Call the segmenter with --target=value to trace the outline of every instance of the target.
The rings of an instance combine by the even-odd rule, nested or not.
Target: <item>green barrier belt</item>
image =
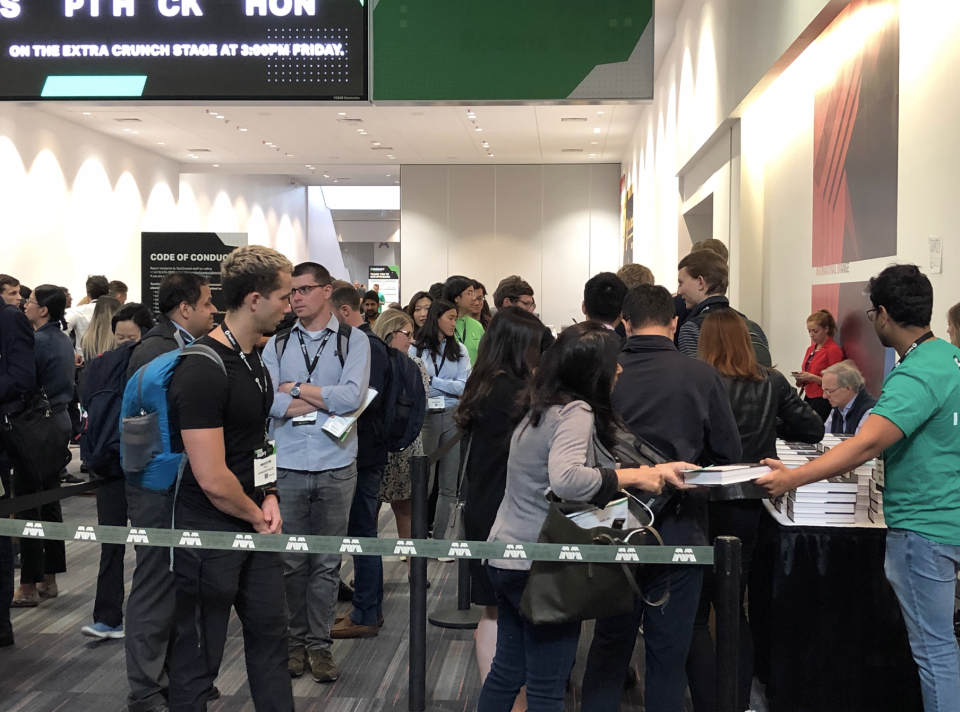
[[[526,543],[507,544],[494,542],[369,538],[255,534],[225,532],[138,528],[0,519],[0,536],[162,547],[332,554],[361,554],[387,556],[455,557],[471,559],[500,559],[610,563],[693,564],[710,565],[714,564],[714,548],[707,546],[694,547],[607,545],[572,546],[558,544]]]

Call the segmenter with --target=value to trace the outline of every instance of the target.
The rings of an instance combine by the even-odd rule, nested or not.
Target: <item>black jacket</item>
[[[161,355],[180,348],[179,344],[176,339],[178,328],[172,321],[165,316],[161,316],[159,323],[145,335],[135,347],[127,371],[127,380],[134,375],[140,368]],[[190,341],[181,335],[185,342]]]
[[[741,448],[737,425],[722,378],[712,366],[681,354],[669,338],[661,336],[632,336],[627,341],[618,360],[623,369],[612,396],[613,405],[628,427],[671,460],[702,464],[729,464],[741,461]],[[667,544],[706,545],[706,509],[707,493],[696,491],[677,495],[675,506],[667,505],[657,526]]]
[[[843,434],[854,435],[859,424],[864,414],[876,406],[878,399],[867,392],[865,388],[861,388],[855,397],[845,420],[837,408],[832,408],[831,434]]]
[[[375,389],[378,395],[364,411],[357,423],[358,447],[357,468],[368,467],[382,462],[385,466],[387,454],[385,443],[383,402],[387,378],[387,370],[391,368],[386,346],[382,340],[374,334],[369,324],[365,323],[357,327],[366,334],[370,343],[370,369],[369,388]]]
[[[35,356],[35,336],[33,328],[24,313],[19,308],[0,302],[0,415],[21,411],[24,397],[37,391],[36,361]]]

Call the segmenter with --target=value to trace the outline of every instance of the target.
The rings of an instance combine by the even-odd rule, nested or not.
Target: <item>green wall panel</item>
[[[653,17],[653,0],[379,0],[373,12],[374,74],[374,100],[422,101],[565,100],[597,65],[627,61]],[[650,72],[652,86],[652,61],[641,70]]]

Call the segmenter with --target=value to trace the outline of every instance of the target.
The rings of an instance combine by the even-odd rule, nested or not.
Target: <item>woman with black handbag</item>
[[[564,329],[554,346],[547,350],[523,400],[524,417],[511,436],[505,494],[488,541],[509,542],[535,542],[550,510],[546,496],[548,488],[561,499],[606,505],[620,488],[630,486],[659,493],[665,481],[682,488],[681,471],[695,466],[683,462],[617,470],[609,453],[614,449],[618,419],[611,406],[610,396],[620,370],[617,360],[620,349],[619,337],[599,323],[585,322]],[[480,695],[478,712],[509,712],[521,688],[525,685],[529,712],[559,712],[564,709],[565,687],[573,665],[580,635],[581,621],[535,626],[521,612],[520,602],[530,574],[529,560],[488,560],[487,569],[496,591],[498,606],[497,650]]]
[[[466,384],[455,418],[469,445],[463,466],[465,491],[463,517],[465,539],[473,541],[487,540],[504,495],[511,436],[520,416],[520,397],[540,359],[539,346],[544,326],[535,316],[518,307],[505,307],[497,312],[479,345],[477,361]],[[471,602],[485,608],[475,634],[476,652],[482,683],[489,672],[496,647],[497,629],[497,595],[480,559],[470,559]],[[518,700],[517,709],[525,709],[525,700]]]
[[[66,296],[58,286],[42,285],[35,288],[24,304],[24,311],[35,331],[35,351],[37,379],[47,399],[59,439],[48,446],[63,453],[64,465],[69,458],[68,444],[72,429],[67,407],[73,396],[75,366],[73,345],[60,325],[66,306]],[[43,600],[58,596],[56,574],[66,572],[65,546],[63,541],[21,538],[21,586],[16,590],[11,606],[16,607],[35,607]],[[43,473],[42,482],[29,484],[19,477],[14,480],[15,495],[22,496],[38,491],[45,491],[60,488],[60,468]],[[36,521],[63,522],[60,501],[18,513],[17,518]]]

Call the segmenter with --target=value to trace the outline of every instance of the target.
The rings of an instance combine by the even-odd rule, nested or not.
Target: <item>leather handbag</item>
[[[456,500],[451,504],[444,539],[453,541],[465,539],[465,533],[464,510],[465,502],[461,496],[467,464],[469,459],[472,442],[472,433],[468,440],[464,455],[461,459],[458,477],[457,493]]]
[[[611,563],[595,563],[563,561],[534,561],[531,566],[530,574],[520,604],[522,614],[535,625],[554,624],[596,619],[624,614],[633,609],[635,596],[642,596],[636,577],[638,565],[623,562]],[[538,538],[539,543],[579,545],[638,546],[664,545],[659,535],[650,525],[629,530],[599,527],[584,530],[566,515],[592,509],[590,503],[561,501],[548,491],[550,508]]]
[[[23,409],[16,413],[4,416],[0,428],[0,439],[14,467],[17,485],[14,489],[18,495],[39,491],[46,480],[58,475],[71,459],[67,438],[58,429],[49,403],[44,393],[41,391],[25,399]]]

